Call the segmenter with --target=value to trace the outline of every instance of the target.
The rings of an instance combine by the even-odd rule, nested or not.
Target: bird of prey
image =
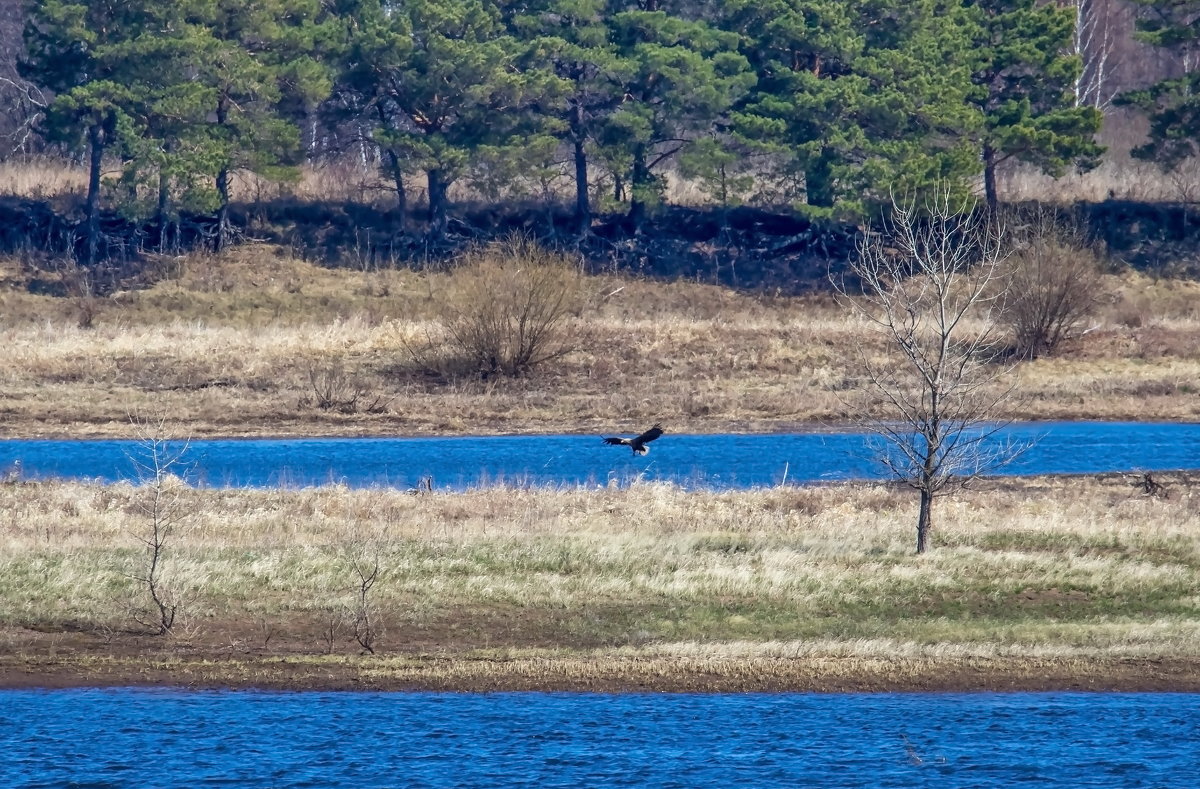
[[[629,445],[634,453],[640,455],[645,455],[649,450],[647,444],[663,435],[664,431],[660,424],[656,423],[653,427],[637,436],[632,438],[614,437],[603,437],[603,443],[613,445]]]

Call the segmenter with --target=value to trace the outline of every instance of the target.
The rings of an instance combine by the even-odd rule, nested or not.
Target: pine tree
[[[48,140],[86,148],[89,172],[85,209],[85,234],[83,259],[90,266],[98,259],[101,177],[105,153],[122,138],[131,138],[139,132],[129,109],[139,98],[141,76],[124,57],[129,42],[140,34],[145,18],[143,6],[135,0],[46,0],[32,5],[25,33],[26,54],[18,66],[22,76],[55,95],[45,114],[43,132]]]
[[[619,57],[616,47],[609,37],[605,0],[549,0],[525,11],[514,18],[513,26],[519,36],[528,43],[523,56],[525,64],[547,64],[558,81],[559,100],[540,101],[537,108],[555,122],[548,127],[571,148],[575,187],[575,215],[578,231],[582,234],[590,228],[592,213],[589,191],[589,151],[601,126],[624,100],[623,82],[633,75],[632,63]]]
[[[755,78],[745,57],[737,51],[738,37],[702,22],[668,14],[649,1],[644,9],[620,11],[609,18],[610,34],[619,61],[621,101],[601,123],[596,134],[601,153],[616,178],[615,196],[619,198],[627,183],[629,188],[629,220],[635,228],[640,227],[648,207],[660,202],[665,184],[660,167],[694,143],[710,135],[737,101],[751,89]]]
[[[754,184],[754,177],[750,170],[750,164],[753,160],[753,151],[726,132],[728,124],[723,123],[706,134],[695,139],[678,156],[678,171],[681,177],[694,179],[705,194],[714,199],[721,210],[722,221],[727,220],[727,209],[740,204]]]
[[[979,140],[984,174],[984,188],[987,207],[993,211],[998,207],[996,168],[1010,158],[1032,163],[1047,173],[1059,177],[1067,166],[1094,167],[1103,149],[1093,138],[1101,123],[1101,111],[1091,106],[1076,106],[1073,91],[1081,66],[1080,58],[1069,54],[1073,40],[1075,17],[1073,9],[1031,0],[972,0],[969,9],[976,27],[974,51],[979,60],[972,77],[977,88],[970,101],[985,117]]]
[[[335,120],[352,120],[364,129],[370,129],[370,139],[381,152],[384,173],[391,181],[396,195],[398,222],[402,227],[406,224],[409,207],[407,179],[412,167],[402,132],[408,125],[408,119],[398,99],[404,92],[403,75],[414,46],[409,16],[389,11],[380,0],[362,0],[341,10],[341,16],[348,29],[344,52],[340,59],[340,70],[334,89],[338,111],[334,113]]]
[[[195,43],[198,71],[195,79],[209,91],[208,121],[188,139],[197,147],[197,158],[212,162],[218,207],[215,248],[219,250],[227,243],[229,231],[230,179],[233,172],[243,169],[268,176],[285,177],[292,175],[302,153],[298,123],[331,89],[329,71],[318,55],[331,42],[333,20],[326,20],[319,0],[193,0],[189,20],[203,37]]]
[[[969,179],[977,173],[978,151],[969,138],[981,123],[977,112],[969,105],[971,48],[970,27],[959,0],[916,0],[897,7],[889,0],[870,0],[865,5],[866,17],[860,22],[867,30],[864,52],[856,70],[866,77],[866,89],[858,98],[854,116],[863,132],[863,147],[851,153],[851,183],[865,198],[860,205],[873,208],[891,204],[895,196],[907,194],[924,198],[948,188],[957,194],[966,194]]]
[[[970,90],[967,27],[957,0],[919,0],[901,5],[882,0],[730,0],[726,24],[742,33],[744,49],[758,76],[757,88],[733,116],[737,136],[778,157],[776,176],[786,195],[802,200],[800,207],[811,217],[860,216],[887,202],[890,195],[918,191],[945,180],[962,185],[974,166],[974,152],[964,138],[978,123],[977,114],[965,103]]]
[[[142,75],[138,97],[128,110],[141,133],[121,139],[124,162],[121,182],[135,203],[131,208],[139,217],[151,213],[143,208],[141,194],[153,193],[153,212],[159,233],[158,244],[160,251],[168,247],[168,231],[181,205],[193,210],[207,212],[218,208],[215,191],[205,183],[217,169],[213,148],[204,137],[208,111],[216,99],[213,88],[195,79],[195,62],[204,54],[209,31],[188,21],[189,4],[185,2],[146,5],[146,27],[153,32],[129,41],[121,53],[125,63]]]
[[[1184,68],[1184,75],[1164,80],[1146,89],[1127,92],[1118,98],[1117,104],[1135,107],[1144,113],[1150,121],[1149,140],[1131,152],[1135,157],[1157,163],[1163,170],[1173,170],[1186,159],[1200,156],[1200,0],[1134,0],[1145,9],[1137,24],[1137,38],[1146,43],[1172,51]]]
[[[849,146],[850,138],[857,131],[852,124],[840,121],[849,96],[863,91],[862,78],[853,73],[853,65],[865,46],[851,4],[837,0],[732,0],[726,6],[726,25],[742,33],[742,47],[757,74],[757,86],[733,115],[735,134],[772,156],[777,165],[775,176],[780,182],[799,181],[801,188],[782,187],[783,196],[791,197],[802,191],[808,206],[831,210],[837,200],[831,176],[821,177],[837,159],[836,151]]]
[[[400,174],[402,166],[423,170],[427,178],[431,236],[443,237],[448,219],[449,189],[483,148],[513,145],[528,121],[524,108],[530,79],[516,69],[517,43],[504,29],[498,7],[481,0],[410,0],[401,4],[384,0],[376,9],[368,5],[355,43],[355,63],[345,76],[346,84],[363,97],[362,106],[373,109],[378,127],[377,139]]]

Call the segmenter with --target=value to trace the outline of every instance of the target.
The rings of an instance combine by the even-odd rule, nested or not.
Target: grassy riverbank
[[[939,508],[934,551],[921,557],[912,554],[914,503],[906,490],[867,484],[729,492],[686,492],[658,484],[619,489],[520,490],[497,488],[447,495],[339,488],[261,491],[195,490],[170,484],[158,492],[185,514],[165,543],[160,587],[180,606],[172,634],[155,636],[145,577],[149,489],[64,482],[0,485],[0,685],[154,682],[303,687],[806,689],[1097,687],[1200,689],[1200,499],[1187,481],[1173,477],[1168,499],[1145,497],[1119,477],[988,480]],[[375,654],[364,654],[354,632],[362,606],[360,569],[377,561],[381,572],[366,598]]]
[[[827,296],[791,298],[744,294],[713,286],[615,277],[587,278],[591,307],[570,323],[577,350],[523,378],[482,380],[433,377],[416,364],[409,349],[434,333],[434,295],[460,286],[454,273],[318,268],[272,248],[247,245],[219,257],[200,256],[162,262],[164,277],[151,287],[98,298],[80,295],[71,274],[36,273],[9,260],[0,273],[7,286],[0,293],[0,389],[4,436],[129,436],[129,417],[165,418],[189,435],[330,435],[531,432],[598,432],[639,429],[659,419],[674,431],[777,430],[804,424],[845,422],[855,344],[876,353],[870,333]],[[1010,406],[1014,418],[1200,420],[1200,283],[1178,280],[1153,280],[1129,272],[1107,276],[1107,297],[1083,335],[1054,357],[1021,364],[1016,373],[1024,398]],[[320,407],[322,394],[353,403]]]
[[[388,490],[212,491],[169,485],[157,491],[184,516],[166,536],[156,577],[161,599],[178,610],[169,634],[159,636],[146,584],[154,489],[66,482],[29,483],[16,476],[0,486],[0,685],[167,682],[209,686],[654,689],[696,690],[1071,687],[1200,689],[1200,536],[1195,481],[1169,480],[1170,498],[1145,497],[1120,478],[993,480],[939,507],[932,553],[913,556],[915,504],[906,490],[868,484],[714,493],[643,484],[624,490],[488,490],[414,495]],[[429,374],[412,350],[437,334],[438,295],[467,287],[456,271],[328,270],[265,247],[245,246],[222,255],[160,261],[161,277],[150,286],[98,298],[79,288],[78,271],[40,272],[12,261],[0,267],[0,403],[4,436],[133,437],[131,417],[186,435],[333,435],[631,431],[661,420],[670,431],[776,430],[848,421],[856,350],[878,355],[884,348],[827,295],[791,298],[626,277],[586,277],[587,306],[567,321],[574,351],[522,377],[482,379]],[[1003,417],[1056,419],[1200,419],[1200,284],[1124,273],[1106,275],[1106,298],[1084,333],[1055,356],[1016,365],[1020,398]]]

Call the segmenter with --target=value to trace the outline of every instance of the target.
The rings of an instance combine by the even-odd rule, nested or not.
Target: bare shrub
[[[571,319],[580,315],[589,302],[585,277],[578,267],[566,258],[521,238],[493,244],[468,253],[454,272],[448,287],[432,294],[434,318],[441,336],[427,336],[425,344],[408,346],[416,362],[429,371],[449,377],[468,375],[487,379],[499,376],[521,376],[529,373],[537,367],[579,349],[584,344],[582,328]]]
[[[376,641],[382,633],[382,624],[374,597],[374,590],[383,573],[382,559],[389,549],[389,540],[382,531],[376,529],[371,532],[357,532],[342,545],[342,558],[353,577],[352,596],[345,611],[344,620],[350,625],[354,639],[365,653],[374,654]],[[329,623],[328,641],[332,643],[338,623],[331,616]]]
[[[93,270],[68,260],[59,264],[62,283],[66,294],[70,300],[73,315],[79,328],[84,329],[92,328],[101,308],[101,300],[98,294]]]
[[[149,615],[134,613],[135,621],[161,635],[170,633],[175,625],[180,606],[179,596],[165,574],[168,545],[177,535],[182,522],[188,513],[181,494],[186,485],[181,475],[184,471],[183,458],[188,448],[188,441],[174,442],[165,437],[165,419],[148,424],[133,418],[131,422],[139,436],[137,449],[130,457],[138,476],[140,495],[134,505],[144,517],[144,528],[133,536],[145,548],[139,568],[129,575],[143,586],[150,597],[151,607]]]
[[[311,401],[306,399],[301,403],[313,402],[320,410],[334,410],[348,414],[361,412],[372,413],[383,412],[386,402],[381,395],[370,396],[368,384],[360,376],[346,372],[344,363],[338,359],[322,367],[314,364],[308,368],[308,378],[314,396]]]
[[[330,606],[322,610],[324,616],[321,631],[321,637],[325,647],[325,654],[332,655],[341,630],[344,618],[342,609]]]
[[[1105,262],[1100,252],[1088,242],[1082,230],[1048,213],[1040,212],[1018,226],[1011,237],[1013,249],[1007,261],[1008,289],[1004,315],[1012,331],[1015,352],[1019,357],[1031,359],[1055,353],[1063,342],[1079,335],[1098,306],[1104,292],[1102,276]]]

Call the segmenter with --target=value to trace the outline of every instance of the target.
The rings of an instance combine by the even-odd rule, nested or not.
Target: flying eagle
[[[613,445],[629,445],[635,454],[644,455],[649,451],[647,444],[663,435],[664,431],[660,424],[656,423],[653,427],[637,436],[632,438],[614,437],[603,437],[603,443]]]

